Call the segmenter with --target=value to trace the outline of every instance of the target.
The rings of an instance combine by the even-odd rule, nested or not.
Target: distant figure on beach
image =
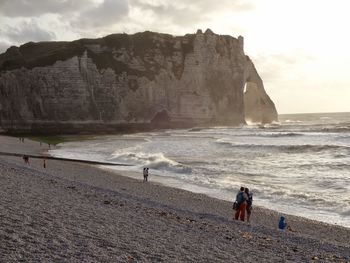
[[[285,230],[287,228],[287,224],[285,218],[286,217],[281,216],[279,222],[278,227],[280,228],[278,229]]]
[[[142,181],[147,182],[148,180],[148,174],[149,176],[148,172],[149,168],[143,168],[143,174],[144,180]]]
[[[46,168],[46,159],[43,159],[43,167]]]
[[[30,164],[29,161],[29,156],[25,155],[24,154],[23,159],[25,163],[25,164],[29,165]]]
[[[245,188],[243,187],[241,187],[240,190],[236,196],[236,200],[237,206],[236,211],[234,217],[235,220],[238,220],[239,217],[241,221],[244,221],[246,208],[247,204],[247,200],[248,198],[245,192]]]
[[[290,226],[288,225],[284,216],[281,216],[279,221],[278,228],[282,230],[288,230],[294,232]]]
[[[245,188],[245,193],[247,196],[247,203],[246,207],[247,217],[247,222],[250,223],[250,218],[252,210],[253,195],[249,190],[248,188]]]

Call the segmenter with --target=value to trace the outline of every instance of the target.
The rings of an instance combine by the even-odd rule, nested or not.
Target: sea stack
[[[18,47],[11,47],[4,53],[0,55],[0,130],[10,133],[22,132],[43,133],[109,132],[161,128],[191,127],[197,125],[235,125],[244,124],[246,119],[262,123],[277,121],[277,112],[273,102],[266,93],[262,81],[249,57],[244,54],[243,36],[236,38],[225,35],[218,35],[207,29],[204,33],[199,29],[196,34],[187,34],[183,36],[175,36],[147,31],[130,35],[126,34],[115,34],[96,39],[82,39],[71,42],[30,42]]]

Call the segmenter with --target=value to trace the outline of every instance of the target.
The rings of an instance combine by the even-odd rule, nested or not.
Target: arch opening
[[[244,112],[245,120],[247,124],[266,124],[271,123],[275,121],[278,121],[277,114],[274,104],[263,88],[257,83],[251,81],[247,81],[244,86],[243,99],[244,97]]]

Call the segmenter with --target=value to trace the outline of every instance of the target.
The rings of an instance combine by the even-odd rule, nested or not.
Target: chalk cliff
[[[230,36],[218,35],[209,30],[204,33],[198,29],[197,34],[188,34],[184,36],[174,36],[146,31],[132,35],[124,34],[116,34],[97,39],[82,39],[71,42],[31,42],[18,47],[12,47],[0,56],[0,127],[8,132],[74,133],[87,131],[92,132],[127,131],[133,129],[145,129],[161,127],[184,127],[198,125],[237,125],[245,122],[245,115],[257,121],[266,122],[277,120],[277,113],[273,103],[265,92],[262,81],[250,59],[244,54],[242,37],[234,38]],[[243,92],[247,82],[247,93]]]
[[[245,78],[246,84],[244,94],[244,98],[245,120],[248,122],[259,123],[264,124],[271,123],[278,120],[278,114],[273,102],[270,98],[266,92],[264,88],[263,82],[256,70],[254,65],[248,56],[247,59],[245,69]]]

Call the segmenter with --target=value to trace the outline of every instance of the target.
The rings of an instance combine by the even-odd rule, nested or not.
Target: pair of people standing
[[[234,203],[234,207],[232,207],[236,210],[234,215],[234,219],[236,220],[240,219],[242,221],[246,220],[245,219],[245,213],[247,213],[247,221],[249,224],[252,208],[253,194],[248,190],[250,189],[241,186],[240,190],[236,196],[236,200]]]
[[[147,182],[148,181],[149,169],[150,168],[143,168],[143,178],[144,178],[143,182]]]

